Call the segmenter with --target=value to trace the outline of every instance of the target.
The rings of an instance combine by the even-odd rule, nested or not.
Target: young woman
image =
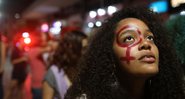
[[[6,55],[7,51],[6,51],[8,42],[7,38],[1,33],[0,34],[0,99],[3,99],[3,93],[4,95],[3,88],[3,77],[4,67],[6,60]]]
[[[132,7],[134,8],[125,8],[115,14],[103,24],[103,25],[92,40],[86,53],[81,64],[84,67],[73,85],[68,91],[66,95],[65,99],[185,99],[184,94],[184,90],[183,73],[181,69],[174,53],[174,49],[170,45],[171,43],[166,36],[167,33],[159,22],[156,14],[149,10],[145,8]]]
[[[61,40],[60,41],[57,49],[53,56],[50,67],[46,73],[43,85],[43,99],[64,99],[64,95],[69,87],[70,87],[74,79],[78,72],[79,67],[77,67],[77,64],[79,60],[83,53],[84,49],[83,49],[87,44],[87,37],[83,32],[75,31],[70,31],[72,32],[68,32],[63,35]]]
[[[22,40],[18,40],[20,41],[17,41],[13,47],[12,53],[11,56],[11,62],[13,66],[12,74],[10,84],[8,89],[6,93],[5,94],[4,99],[10,99],[14,97],[14,99],[23,99],[24,95],[24,90],[23,92],[24,84],[24,83],[26,79],[28,73],[27,70],[28,63],[27,62],[28,59],[25,53],[24,46],[24,44]]]
[[[46,74],[47,66],[45,60],[44,62],[43,54],[51,51],[52,49],[50,45],[48,44],[47,35],[44,33],[39,32],[41,31],[34,31],[36,32],[30,35],[34,36],[33,39],[32,45],[28,52],[28,62],[30,66],[31,78],[31,87],[33,99],[42,99],[42,82],[44,78],[45,72]]]

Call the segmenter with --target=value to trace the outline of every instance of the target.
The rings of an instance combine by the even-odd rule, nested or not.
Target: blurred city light
[[[62,22],[61,21],[57,21],[53,23],[53,27],[61,27],[62,26]]]
[[[95,25],[91,22],[89,22],[88,25],[89,28],[93,28],[94,26]]]
[[[17,13],[14,15],[15,19],[19,19],[20,18],[20,14],[18,13]]]
[[[154,12],[161,13],[167,12],[168,8],[168,4],[167,1],[156,1],[152,3],[149,5],[149,8],[153,10]]]
[[[42,32],[47,32],[49,29],[49,27],[47,23],[45,23],[41,25],[41,28]]]
[[[52,35],[59,35],[61,31],[61,28],[63,24],[62,25],[62,21],[56,21],[53,23],[53,27],[49,28],[51,29],[49,30]]]
[[[185,15],[185,11],[181,11],[180,14],[181,15]]]
[[[24,43],[26,44],[30,44],[31,43],[31,39],[27,37],[28,38],[24,38]]]
[[[107,12],[103,9],[101,8],[97,10],[98,15],[101,16],[105,15],[106,13]]]
[[[103,24],[99,21],[98,21],[95,23],[97,27],[99,27]]]
[[[52,27],[51,29],[50,27],[50,31],[49,29],[50,33],[52,33],[53,35],[57,35],[60,34],[61,28],[57,27]]]
[[[113,6],[108,6],[108,8],[107,12],[110,16],[111,15],[117,11],[117,8]]]
[[[89,15],[91,18],[95,18],[97,15],[98,14],[94,11],[90,11],[89,14]]]
[[[23,32],[22,35],[22,37],[26,38],[29,37],[29,33],[27,32]]]

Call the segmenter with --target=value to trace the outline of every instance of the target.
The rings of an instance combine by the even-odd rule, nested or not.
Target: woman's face
[[[155,39],[153,34],[150,30],[148,26],[142,21],[138,19],[134,18],[128,18],[121,20],[117,25],[117,27],[115,31],[115,34],[113,46],[114,53],[115,53],[119,61],[121,67],[123,71],[130,75],[137,76],[144,76],[149,77],[156,74],[159,70],[158,66],[159,60],[159,54],[158,49],[154,42]]]

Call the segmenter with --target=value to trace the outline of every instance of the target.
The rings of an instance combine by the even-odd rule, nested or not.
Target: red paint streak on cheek
[[[126,53],[126,57],[121,57],[120,60],[128,62],[126,63],[129,64],[131,60],[134,60],[136,58],[131,56],[130,57],[130,53],[131,47],[127,47]]]
[[[126,26],[122,28],[115,34],[117,34],[116,41],[119,46],[125,48],[126,46],[126,56],[125,57],[121,57],[120,60],[122,61],[126,61],[127,63],[128,64],[129,64],[131,60],[135,60],[135,57],[134,57],[130,55],[131,51],[131,48],[135,46],[141,42],[142,40],[141,36],[141,32],[137,29],[137,31],[140,36],[139,41],[131,45],[125,44],[120,44],[118,38],[118,37],[122,30],[129,28],[130,28],[130,26]]]

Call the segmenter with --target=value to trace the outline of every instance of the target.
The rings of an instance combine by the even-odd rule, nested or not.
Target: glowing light
[[[113,6],[108,6],[108,11],[107,11],[109,15],[111,15],[117,11],[117,8]]]
[[[43,25],[42,23],[41,29],[43,32],[47,32],[49,29],[49,28],[48,24],[44,23]]]
[[[29,37],[29,33],[27,32],[23,32],[22,35],[22,37],[26,38]]]
[[[97,27],[99,27],[103,24],[99,21],[98,21],[95,23]]]
[[[94,11],[90,11],[89,14],[89,15],[91,18],[95,18],[97,15],[98,14]]]
[[[60,21],[56,21],[55,23],[54,21],[53,27],[61,27],[62,26],[62,22]]]
[[[17,48],[20,44],[20,42],[16,42],[16,46]]]
[[[168,11],[168,5],[167,1],[156,1],[152,3],[149,5],[149,8],[153,10],[155,12],[159,13],[163,13]]]
[[[21,18],[20,17],[20,14],[18,13],[17,13],[13,16],[17,19]]]
[[[29,38],[24,38],[24,43],[26,44],[30,44],[31,43],[31,39]]]
[[[93,28],[94,27],[94,23],[90,22],[88,23],[88,27]]]
[[[97,10],[98,15],[101,16],[105,15],[106,13],[107,12],[103,9],[101,8]]]
[[[56,35],[60,34],[61,28],[56,27],[52,27],[50,30],[51,33],[55,35]]]
[[[158,8],[156,7],[152,7],[151,9],[150,7],[151,11],[156,12],[158,12]]]
[[[180,14],[181,15],[185,15],[185,11],[181,11]]]

